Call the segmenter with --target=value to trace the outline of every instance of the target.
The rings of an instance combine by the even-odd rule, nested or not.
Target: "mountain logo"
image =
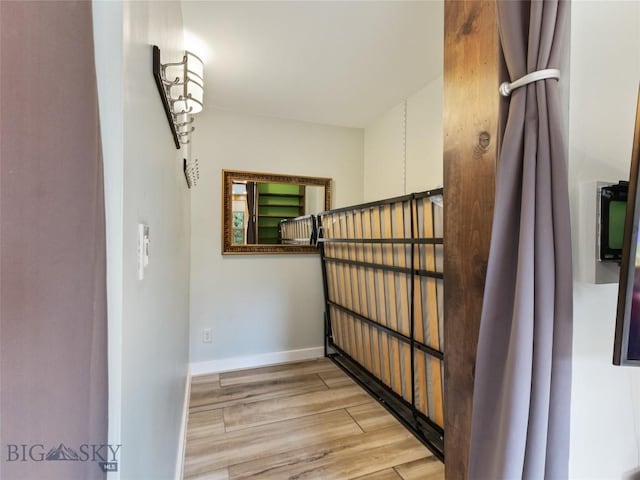
[[[61,442],[58,447],[52,448],[49,451],[46,455],[45,459],[48,461],[80,461],[78,454],[72,449],[66,446]]]
[[[104,472],[118,472],[118,457],[122,444],[105,444],[101,443],[91,444],[84,443],[74,449],[67,446],[63,443],[59,443],[57,447],[50,448],[47,452],[47,447],[42,443],[35,444],[6,444],[6,457],[0,458],[0,463],[4,461],[9,462],[24,462],[28,461],[37,462],[49,461],[56,462],[95,462],[97,466]]]

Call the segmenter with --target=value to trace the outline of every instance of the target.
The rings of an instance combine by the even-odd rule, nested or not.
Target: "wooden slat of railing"
[[[332,341],[338,345],[342,343],[341,333],[340,328],[340,320],[335,308],[328,306],[329,315],[331,320],[331,327]]]
[[[385,271],[384,275],[386,298],[388,309],[389,319],[388,326],[392,329],[398,331],[397,306],[394,272]],[[401,362],[398,341],[395,337],[390,339],[392,358],[391,356],[392,376],[392,387],[395,392],[402,395]],[[392,205],[383,205],[383,222],[382,220],[383,229],[382,234],[383,238],[391,238],[392,234]],[[393,245],[386,243],[383,247],[383,257],[385,265],[393,265]]]
[[[411,338],[411,307],[413,299],[414,332],[415,340],[440,351],[442,343],[442,319],[438,299],[442,293],[442,280],[415,275],[411,292],[411,273],[396,272],[330,261],[326,263],[329,299],[375,322]],[[407,401],[415,400],[416,409],[429,417],[438,425],[443,426],[443,374],[441,361],[417,349],[412,352],[410,345],[337,308],[330,307],[335,343],[361,365]],[[370,206],[360,210],[338,212],[323,216],[324,237],[329,238],[357,239],[362,238],[411,238],[411,234],[420,238],[431,238],[435,235],[433,210],[429,197],[417,200]],[[338,259],[405,268],[412,266],[421,270],[437,271],[441,265],[435,254],[440,245],[379,244],[335,243],[325,243],[325,255]],[[411,391],[412,354],[414,365],[414,377],[415,391]]]
[[[369,318],[377,322],[379,317],[377,307],[375,285],[375,277],[373,269],[367,269],[366,274],[366,287],[368,302],[368,307]],[[369,332],[371,340],[372,350],[372,372],[377,378],[382,379],[382,375],[380,341],[380,337],[378,331],[370,328]],[[363,232],[364,238],[372,238],[371,219],[371,209],[365,209],[362,216],[363,224]],[[364,258],[367,263],[374,263],[373,245],[364,245]]]
[[[350,326],[350,330],[352,334],[352,347],[354,352],[353,357],[363,366],[363,353],[361,343],[361,330],[360,326],[361,322],[357,319],[349,315]],[[349,285],[348,288],[351,296],[350,301],[350,309],[358,313],[359,307],[358,288],[355,267],[349,264],[345,266],[347,272]],[[342,217],[341,226],[344,238],[353,238],[350,227],[352,212],[346,212]],[[351,261],[355,244],[345,243],[345,254],[344,259]]]
[[[313,220],[311,216],[302,218],[292,219],[284,221],[279,224],[280,232],[282,240],[289,243],[309,245],[313,228]]]
[[[358,346],[356,329],[357,327],[355,319],[349,315],[347,315],[347,322],[349,330],[350,342],[350,347],[352,351],[352,357],[361,363]],[[348,301],[347,307],[353,311],[355,300],[353,290],[354,286],[354,282],[352,278],[352,269],[350,265],[344,265],[347,295]],[[347,218],[348,214],[345,213],[340,215],[340,223],[341,233],[343,238],[348,238]],[[349,260],[351,245],[345,242],[341,258]]]
[[[441,279],[437,281],[437,287],[436,291],[437,295],[437,307],[439,323],[439,334],[440,346],[444,349],[444,281]]]
[[[383,325],[387,325],[387,320],[384,280],[384,273],[380,270],[376,270],[375,275],[375,297],[377,301],[377,307],[378,315],[377,322]],[[383,336],[382,332],[378,331],[379,342],[381,349],[381,362],[382,366],[381,379],[384,383],[390,387],[392,386],[391,377],[391,361],[390,354],[389,339]],[[371,222],[371,238],[381,238],[381,207],[375,207],[372,209]],[[373,251],[374,263],[382,264],[382,245],[371,245]]]
[[[441,350],[439,328],[440,324],[438,318],[436,278],[426,278],[427,288],[427,294],[429,337],[427,345],[437,350]],[[433,379],[432,385],[433,399],[433,411],[430,416],[434,422],[439,425],[443,425],[443,401],[442,378],[442,372],[439,360],[433,359],[430,363],[431,378]],[[424,223],[425,237],[433,237],[434,232],[433,215],[430,199],[423,199],[425,216]],[[435,271],[435,246],[431,245],[426,245],[426,270]]]
[[[334,308],[332,317],[335,321],[337,333],[336,344],[345,350],[348,350],[346,332],[344,322],[344,315],[342,311]],[[344,282],[342,272],[342,266],[338,264],[333,264],[333,268],[335,280],[336,302],[341,305],[345,303],[345,297]],[[335,214],[328,217],[329,221],[328,223],[330,234],[333,236],[330,238],[335,238],[339,236],[339,225]],[[331,255],[335,257],[339,256],[339,245],[332,244],[331,247]]]
[[[358,286],[358,312],[369,319],[368,308],[368,296],[366,291],[365,272],[364,267],[356,267],[356,282]],[[372,358],[370,334],[370,327],[366,324],[360,321],[360,330],[363,355],[363,364],[368,371],[372,371]],[[363,211],[355,211],[352,217],[352,229],[350,230],[352,238],[362,238],[362,223]],[[354,251],[351,259],[364,262],[364,245],[360,245],[354,244]]]
[[[337,284],[335,277],[335,265],[329,262],[325,262],[325,267],[327,286],[327,293],[329,301],[337,302],[336,294]],[[324,217],[320,220],[322,221],[323,235],[330,238],[332,234],[331,226],[329,221],[329,217]],[[328,308],[331,321],[332,334],[335,342],[336,337],[335,332],[336,328],[333,316],[333,312]],[[325,256],[331,256],[333,245],[327,244],[322,245]]]
[[[417,409],[428,416],[428,398],[426,392],[426,380],[427,372],[425,362],[420,360],[424,354],[416,349],[413,350],[415,370],[414,372],[415,392],[415,405]],[[421,277],[414,274],[414,294],[413,298],[414,318],[414,337],[416,341],[423,343],[425,338],[424,329],[424,312]],[[414,220],[414,233],[419,236],[420,232],[419,225],[422,225],[422,210],[419,206],[419,202],[414,202],[413,206],[414,212],[413,216]],[[420,251],[421,245],[416,245],[414,252],[414,265],[418,268],[422,268],[420,263],[421,259]]]
[[[407,281],[408,275],[404,273],[394,273],[395,287],[397,294],[397,302],[396,302],[398,322],[398,331],[406,336],[410,336],[409,325],[410,321],[409,314],[409,301]],[[404,206],[403,202],[397,202],[393,207],[392,238],[409,238],[410,232],[405,232],[404,215]],[[407,245],[401,244],[392,246],[394,255],[393,256],[395,265],[403,268],[407,267],[406,254]]]
[[[352,305],[351,309],[355,312],[361,314],[360,284],[359,284],[357,267],[348,264],[348,269],[350,274],[350,278],[352,295]],[[363,338],[362,322],[356,319],[352,319],[353,323],[356,353],[355,357],[360,364],[368,368],[364,359],[365,353]],[[353,223],[356,212],[348,212],[345,216],[345,222],[347,238],[353,239],[355,232]],[[347,260],[356,260],[356,248],[359,246],[355,244],[347,244]]]
[[[436,350],[440,350],[440,341],[438,315],[437,300],[436,279],[432,278],[426,278],[425,281],[427,288],[426,296],[428,309],[427,314],[427,326],[428,336],[426,344]],[[424,236],[428,237],[433,235],[433,218],[431,206],[428,199],[424,199]],[[433,245],[424,245],[424,251],[425,269],[435,271],[435,253]]]
[[[337,264],[339,276],[341,295],[341,300],[340,304],[348,308],[351,303],[351,291],[347,275],[346,266],[343,264]],[[341,316],[343,331],[343,349],[353,357],[352,337],[350,329],[350,324],[347,314],[341,311]],[[341,214],[334,214],[334,232],[336,238],[344,238],[342,227]],[[346,244],[338,244],[336,247],[336,258],[345,258]]]
[[[410,307],[408,281],[409,275],[405,273],[393,273],[397,293],[398,331],[406,336],[410,337]],[[412,398],[411,387],[411,346],[401,345],[401,365],[402,395],[405,400],[411,402]],[[393,207],[394,216],[393,214],[392,234],[393,238],[410,238],[411,231],[405,231],[405,202],[397,202]],[[406,250],[410,246],[403,244],[393,245],[394,253],[395,265],[402,267],[407,267]]]

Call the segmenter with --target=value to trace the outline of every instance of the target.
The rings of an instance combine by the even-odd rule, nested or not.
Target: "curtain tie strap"
[[[509,97],[513,90],[526,85],[530,83],[551,78],[558,80],[560,77],[560,69],[545,69],[530,73],[511,83],[507,82],[502,83],[499,88],[500,94],[505,97]]]

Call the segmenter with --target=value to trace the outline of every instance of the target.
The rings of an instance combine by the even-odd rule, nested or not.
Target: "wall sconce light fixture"
[[[193,115],[202,111],[203,107],[203,86],[204,68],[202,60],[191,52],[186,51],[181,62],[162,64],[160,60],[160,48],[153,45],[153,73],[177,150],[181,145],[190,143],[190,135],[196,129],[193,125],[194,119]]]

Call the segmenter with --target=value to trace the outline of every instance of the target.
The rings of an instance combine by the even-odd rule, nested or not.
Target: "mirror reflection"
[[[262,244],[285,244],[280,227],[283,221],[318,213],[324,210],[325,187],[288,183],[253,182],[244,180],[232,180],[232,222],[233,226],[232,245]]]
[[[223,170],[223,176],[223,223],[223,253],[308,253],[318,251],[309,242],[313,228],[311,215],[330,209],[330,178],[311,177]]]

